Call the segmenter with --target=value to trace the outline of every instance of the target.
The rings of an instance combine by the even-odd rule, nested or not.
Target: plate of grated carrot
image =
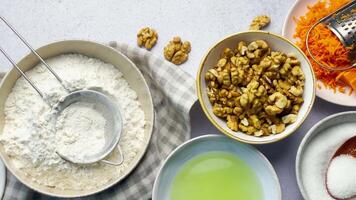
[[[317,79],[316,89],[316,95],[321,98],[332,103],[340,105],[356,107],[356,68],[344,71],[329,71],[321,67],[315,62],[311,58],[307,51],[305,42],[308,29],[322,18],[329,15],[344,5],[354,0],[297,0],[289,12],[283,26],[282,35],[297,44],[304,53],[306,54],[310,61]],[[352,65],[349,57],[349,52],[350,50],[344,47],[339,39],[323,24],[319,24],[311,32],[309,38],[309,46],[310,50],[316,59],[320,62],[336,68]]]

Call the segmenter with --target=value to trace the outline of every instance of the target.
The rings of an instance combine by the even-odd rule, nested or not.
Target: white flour
[[[56,123],[56,131],[57,151],[63,155],[74,161],[81,162],[86,161],[86,157],[89,157],[97,153],[99,153],[104,149],[105,143],[105,133],[107,125],[107,121],[104,115],[104,110],[100,109],[102,106],[93,103],[83,102],[77,102],[70,105],[66,108],[62,112],[58,117],[58,121]]]
[[[122,174],[130,165],[133,160],[137,159],[138,154],[144,142],[144,129],[145,123],[144,114],[136,95],[122,75],[114,66],[95,59],[76,54],[69,54],[55,57],[47,60],[53,69],[74,88],[97,89],[112,97],[120,106],[123,112],[123,130],[119,144],[124,154],[124,164],[118,167],[114,167],[99,163],[86,166],[75,165],[64,161],[56,154],[56,135],[53,117],[50,108],[22,77],[18,79],[5,104],[5,125],[0,140],[3,144],[8,155],[14,159],[17,167],[33,180],[40,184],[61,189],[83,190],[96,188],[106,184]],[[33,69],[26,73],[44,93],[48,94],[48,99],[54,104],[67,93],[41,63]],[[69,124],[65,124],[60,131],[64,133],[71,129],[76,131],[69,131],[68,140],[82,135],[85,130],[85,122],[79,122],[74,120]],[[99,130],[104,122],[97,116],[99,120],[94,123],[100,127],[90,127]],[[87,110],[83,113],[74,113],[80,117],[84,117],[85,112],[96,112]],[[79,147],[78,151],[84,151],[84,147]],[[68,115],[66,121],[74,116]],[[75,124],[80,125],[74,128]]]

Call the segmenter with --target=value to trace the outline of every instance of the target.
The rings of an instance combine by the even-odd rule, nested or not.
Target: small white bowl
[[[248,31],[234,34],[226,37],[215,44],[211,47],[203,58],[197,75],[197,90],[200,104],[204,112],[213,125],[226,135],[239,141],[254,144],[260,144],[276,142],[288,136],[301,126],[311,109],[315,99],[315,77],[310,63],[304,53],[294,44],[285,38],[269,32],[259,31]],[[212,111],[212,106],[208,98],[206,90],[207,86],[204,77],[205,73],[216,64],[224,48],[228,47],[229,48],[234,49],[240,40],[241,41],[251,42],[259,39],[266,41],[271,48],[285,53],[294,53],[301,63],[301,67],[305,75],[305,86],[303,96],[304,102],[298,114],[296,122],[287,126],[285,130],[281,133],[273,135],[261,137],[252,136],[238,131],[236,132],[229,129],[226,124],[226,121],[214,115]]]

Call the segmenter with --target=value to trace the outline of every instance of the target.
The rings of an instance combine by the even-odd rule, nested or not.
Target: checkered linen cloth
[[[147,200],[151,198],[153,184],[159,168],[162,164],[164,160],[173,149],[186,140],[190,138],[190,128],[189,111],[191,107],[196,100],[195,85],[194,79],[180,68],[168,62],[156,57],[148,51],[123,44],[119,44],[111,41],[110,45],[124,54],[136,64],[143,74],[148,84],[152,94],[155,111],[155,121],[153,133],[149,146],[145,155],[139,164],[128,177],[118,184],[100,193],[79,199],[97,200],[101,199],[130,200]],[[4,200],[51,199],[60,199],[43,195],[28,188],[20,182],[8,171],[7,174],[7,180],[5,192],[3,198]]]

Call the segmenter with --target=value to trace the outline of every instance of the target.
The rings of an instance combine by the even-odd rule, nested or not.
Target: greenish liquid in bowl
[[[191,160],[187,162],[177,174],[172,183],[170,194],[170,200],[262,200],[263,198],[262,186],[257,176],[251,168],[242,160],[230,153],[222,152],[209,152],[195,157]]]

